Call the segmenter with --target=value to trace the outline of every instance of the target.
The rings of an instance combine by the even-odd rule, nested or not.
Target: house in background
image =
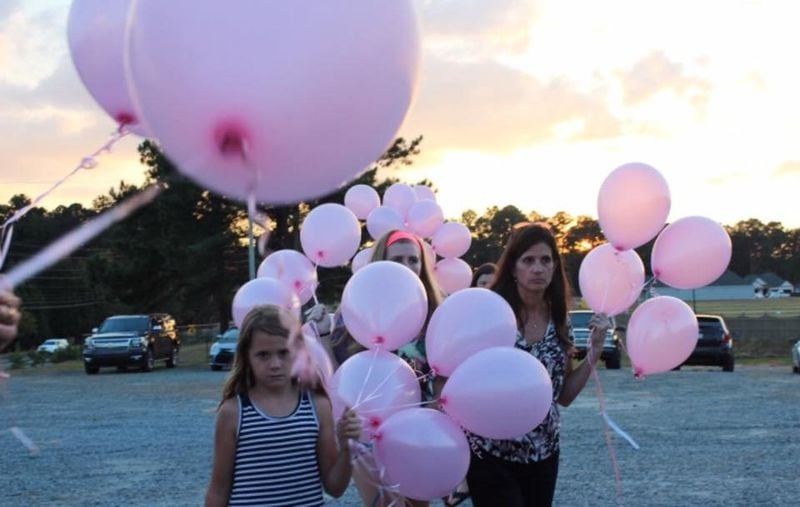
[[[796,289],[794,285],[773,273],[767,273],[742,277],[727,269],[722,276],[707,286],[692,290],[676,289],[657,281],[654,287],[656,293],[660,295],[671,296],[684,300],[730,300],[772,297],[786,297],[791,295]]]
[[[754,293],[754,297],[760,298],[763,297],[790,297],[795,289],[794,285],[774,273],[770,272],[758,275],[750,275],[744,278],[753,285]]]

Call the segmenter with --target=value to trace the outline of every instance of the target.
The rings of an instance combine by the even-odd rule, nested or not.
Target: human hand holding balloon
[[[606,334],[611,325],[609,317],[602,313],[595,313],[589,321],[589,328],[591,331],[590,339],[591,347],[591,360],[595,360],[599,358],[604,346]]]
[[[362,430],[361,420],[354,410],[348,407],[344,411],[342,415],[336,423],[336,432],[338,444],[340,449],[348,449],[348,440],[356,440],[360,437]]]

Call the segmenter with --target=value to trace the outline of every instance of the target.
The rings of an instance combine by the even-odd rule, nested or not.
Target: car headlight
[[[94,344],[92,339],[87,339],[84,344],[84,349],[92,349],[94,348]]]
[[[129,344],[130,348],[140,348],[145,346],[146,342],[142,337],[135,337],[130,340]]]
[[[213,344],[210,349],[209,354],[212,356],[216,356],[219,352],[220,348],[218,344]]]

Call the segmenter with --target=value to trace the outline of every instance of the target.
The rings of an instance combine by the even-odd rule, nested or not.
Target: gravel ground
[[[733,374],[706,368],[688,368],[635,381],[627,370],[600,371],[608,414],[642,446],[636,451],[617,436],[613,439],[620,478],[621,497],[604,435],[594,387],[590,385],[570,408],[563,410],[562,459],[555,505],[645,505],[649,506],[722,505],[799,505],[798,468],[800,461],[800,377],[785,367],[740,366]],[[26,373],[1,382],[0,410],[0,468],[4,484],[0,505],[18,506],[39,505],[201,505],[210,473],[215,410],[225,373],[183,367],[171,371],[161,367],[151,373],[118,373],[108,369],[93,377],[80,373]],[[41,449],[32,456],[7,429],[18,425]],[[330,505],[360,505],[352,486],[343,498],[329,501]]]

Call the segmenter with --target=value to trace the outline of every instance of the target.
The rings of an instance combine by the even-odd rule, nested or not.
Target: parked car
[[[41,345],[37,346],[37,352],[49,354],[54,354],[57,350],[66,349],[69,347],[69,343],[67,339],[59,338],[53,338],[45,340]]]
[[[694,350],[689,357],[682,365],[701,365],[720,366],[725,372],[733,372],[735,364],[732,335],[722,317],[718,315],[709,315],[699,314],[697,317],[699,328],[698,340]]]
[[[141,315],[120,315],[107,318],[99,328],[94,328],[92,334],[84,343],[83,357],[86,374],[96,374],[101,367],[114,366],[121,370],[131,366],[137,366],[144,371],[152,371],[156,360],[165,360],[168,368],[175,367],[178,362],[180,343],[176,330],[175,320],[168,314],[145,314]]]
[[[800,339],[794,345],[792,349],[793,363],[793,372],[800,374]]]
[[[575,310],[569,312],[569,318],[572,326],[574,337],[574,345],[576,349],[578,359],[585,357],[590,334],[589,322],[595,313],[589,310]],[[611,318],[611,326],[607,331],[601,358],[605,363],[606,369],[619,369],[621,362],[620,339],[619,332],[623,330],[617,327],[613,318]]]
[[[218,335],[218,340],[212,344],[209,353],[209,363],[211,370],[218,371],[225,367],[229,367],[232,363],[236,348],[239,335],[239,329],[234,327],[228,329],[222,334]]]

